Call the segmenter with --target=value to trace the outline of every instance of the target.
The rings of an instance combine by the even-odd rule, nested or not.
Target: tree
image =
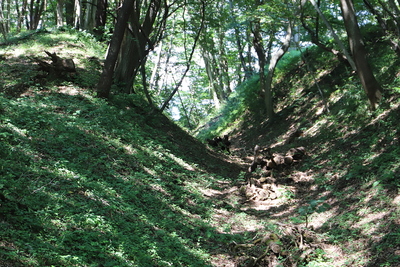
[[[266,87],[265,72],[266,61],[267,61],[262,35],[261,37],[261,28],[260,21],[261,20],[257,19],[251,23],[251,30],[253,34],[253,45],[258,57],[259,67],[260,68],[259,73],[259,78],[260,94],[264,96],[264,100],[270,96],[270,93],[267,97]],[[272,38],[270,38],[269,47],[269,52],[272,45]],[[272,102],[272,97],[271,99],[271,104]],[[270,107],[266,107],[267,109]]]
[[[96,4],[97,0],[88,0],[83,2],[82,3],[82,4],[85,3],[84,16],[82,25],[80,25],[81,29],[92,31],[95,26],[95,22],[97,9],[97,5]]]
[[[200,26],[195,36],[194,35],[194,40],[192,48],[187,60],[186,67],[186,68],[181,78],[169,96],[164,102],[160,109],[161,112],[165,109],[172,99],[174,95],[175,95],[182,84],[184,79],[189,71],[190,69],[191,63],[199,38],[204,26],[205,10],[205,4],[204,0],[201,0],[201,10],[200,14],[201,18],[200,22]]]
[[[393,50],[400,56],[400,46],[396,38],[400,37],[400,11],[396,4],[395,4],[393,0],[389,0],[389,7],[385,5],[381,0],[379,2],[383,8],[376,7],[368,0],[363,0],[364,3],[368,10],[373,14],[377,21],[383,32],[386,36]],[[390,19],[385,18],[387,15]]]
[[[292,14],[288,14],[292,8],[287,1],[276,3],[272,5],[269,3],[265,5],[262,1],[256,0],[257,10],[253,11],[253,16],[256,18],[251,22],[251,30],[253,34],[253,45],[258,57],[259,65],[260,68],[259,73],[260,94],[264,99],[267,118],[272,118],[274,114],[272,91],[272,82],[275,69],[279,61],[289,48],[292,35],[292,24],[291,20]],[[284,31],[286,25],[286,32],[281,45],[278,36],[281,35]],[[268,43],[267,48],[265,48],[263,42],[265,38],[268,38]],[[272,54],[273,47],[274,48],[280,47],[276,52]],[[265,69],[268,68],[267,76],[265,74]],[[279,19],[279,23],[272,23]],[[268,31],[262,29],[268,27]]]
[[[45,9],[46,5],[45,6],[46,2],[45,0],[35,0],[37,1],[32,0],[30,1],[29,10],[29,21],[27,21],[29,31],[30,30],[35,30],[37,29],[43,13]]]
[[[26,17],[27,9],[27,0],[23,0],[22,2],[22,6],[20,8],[18,1],[15,2],[16,6],[17,22],[16,27],[16,31],[19,32],[21,31],[23,22],[25,17]]]
[[[370,65],[367,58],[367,53],[363,42],[362,37],[357,21],[353,4],[351,0],[340,0],[340,4],[347,33],[350,49],[357,68],[357,73],[361,81],[361,83],[369,99],[371,106],[372,110],[375,110],[377,102],[381,99],[381,87],[377,81],[373,73]]]
[[[115,76],[117,83],[125,85],[125,92],[130,92],[136,75],[140,67],[145,63],[148,53],[154,49],[155,45],[159,42],[163,35],[164,28],[170,7],[165,0],[152,0],[148,2],[143,2],[139,0],[135,0],[135,4],[128,22],[128,27],[121,46],[121,50],[118,58],[115,72]]]
[[[0,29],[1,33],[3,36],[4,40],[7,40],[7,35],[9,31],[8,24],[6,23],[6,19],[5,19],[3,14],[4,14],[1,4],[0,6]]]
[[[343,57],[349,62],[349,63],[355,72],[356,70],[356,66],[353,60],[347,51],[347,50],[342,42],[331,25],[328,21],[319,7],[315,2],[314,0],[309,0],[314,7],[318,14],[321,18],[326,26],[329,30],[332,36],[340,48],[342,52],[343,53],[339,55]],[[338,54],[338,52],[333,49],[330,50],[334,53],[334,54]],[[322,47],[320,43],[318,42],[314,42],[320,47]],[[315,37],[311,40],[317,41]],[[328,51],[330,51],[328,49],[324,49]]]
[[[289,20],[286,35],[284,39],[280,49],[273,54],[269,63],[268,71],[264,86],[265,93],[264,94],[264,100],[266,107],[267,112],[267,116],[268,118],[272,118],[274,114],[273,106],[272,93],[272,81],[275,70],[277,65],[279,61],[287,51],[289,49],[291,37],[292,37],[292,24]]]
[[[243,55],[244,51],[243,42],[240,33],[239,24],[235,15],[234,10],[233,0],[229,0],[231,16],[230,17],[231,22],[234,29],[234,36],[236,43],[240,60],[241,65],[241,69],[242,67],[244,73],[245,79],[247,79],[252,75],[253,71],[250,64],[247,64],[250,62],[246,62],[246,60],[244,54]],[[240,77],[239,80],[240,82]]]
[[[107,55],[102,74],[99,80],[97,88],[97,97],[108,98],[109,96],[112,83],[115,65],[117,60],[123,38],[125,33],[127,22],[131,13],[133,8],[134,0],[125,0],[118,14],[117,22],[115,26],[114,32],[112,37]]]
[[[57,27],[60,27],[64,25],[64,20],[65,22],[64,15],[65,13],[63,12],[64,4],[64,0],[57,0],[56,13],[56,21]]]
[[[224,1],[219,0],[208,4],[205,19],[205,28],[199,41],[200,50],[201,56],[204,62],[205,68],[208,78],[210,91],[215,107],[218,109],[221,103],[225,101],[232,91],[230,81],[231,81],[229,65],[235,62],[228,62],[228,54],[230,50],[234,50],[234,42],[230,42],[229,37],[226,33],[229,29],[229,20],[227,23],[226,18],[230,18],[229,10]]]
[[[94,33],[101,39],[104,32],[104,28],[106,25],[107,17],[107,13],[108,1],[106,0],[98,0],[97,2],[95,18]]]

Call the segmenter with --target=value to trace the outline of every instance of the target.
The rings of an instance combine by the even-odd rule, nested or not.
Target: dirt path
[[[246,173],[243,179],[232,183],[220,181],[218,185],[219,190],[215,189],[208,189],[203,192],[204,195],[214,200],[216,204],[214,209],[213,226],[223,233],[238,234],[245,237],[247,248],[243,248],[232,251],[233,244],[224,244],[221,249],[216,251],[212,258],[213,266],[279,266],[278,256],[284,260],[284,266],[296,266],[299,262],[308,260],[317,255],[317,249],[323,249],[328,256],[336,261],[338,265],[331,266],[340,266],[343,258],[341,251],[338,247],[329,244],[323,240],[318,231],[323,222],[316,217],[309,218],[306,225],[304,216],[300,216],[299,209],[307,205],[309,199],[313,199],[322,193],[314,183],[313,174],[306,171],[301,171],[301,163],[287,167],[282,170],[266,171],[259,168],[253,173]],[[260,243],[256,245],[251,242],[272,233],[279,237],[279,250],[286,251],[281,254],[271,252],[261,257],[268,245]],[[252,156],[231,156],[230,161],[245,170],[251,165]],[[262,257],[254,265],[248,265],[250,261]],[[310,237],[307,241],[300,241],[306,234]]]

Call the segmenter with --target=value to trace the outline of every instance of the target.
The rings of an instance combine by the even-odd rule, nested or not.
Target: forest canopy
[[[190,129],[196,128],[205,116],[225,103],[234,90],[252,76],[257,75],[259,82],[258,97],[264,101],[261,111],[268,119],[276,113],[277,98],[273,86],[276,79],[276,66],[288,51],[298,51],[305,57],[308,48],[315,47],[334,54],[338,60],[346,61],[358,75],[361,87],[366,93],[371,109],[375,109],[382,96],[382,85],[375,79],[373,63],[368,61],[369,43],[384,42],[396,53],[400,53],[398,42],[400,32],[399,3],[393,0],[379,1],[342,0],[338,2],[308,0],[262,1],[241,1],[229,0],[207,1],[181,1],[153,0],[149,1],[77,0],[37,0],[4,0],[0,6],[0,29],[4,45],[16,34],[28,31],[51,29],[75,29],[93,34],[100,41],[109,46],[101,79],[97,87],[98,95],[107,98],[110,93],[139,94],[151,106],[179,119],[181,124]]]

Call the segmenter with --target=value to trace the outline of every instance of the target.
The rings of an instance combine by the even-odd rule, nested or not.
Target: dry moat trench
[[[282,263],[286,266],[297,266],[300,262],[305,263],[318,255],[318,251],[323,250],[326,256],[330,258],[335,262],[335,266],[341,266],[346,258],[339,247],[328,243],[320,233],[320,229],[325,221],[324,215],[310,216],[307,220],[299,214],[299,209],[303,206],[307,206],[309,199],[315,199],[328,194],[320,190],[314,182],[313,172],[301,170],[303,162],[308,160],[307,156],[291,164],[284,164],[272,170],[267,170],[259,166],[251,173],[249,169],[254,159],[253,148],[243,149],[243,140],[233,138],[231,155],[220,155],[231,164],[237,164],[242,172],[240,179],[232,182],[220,181],[216,189],[207,189],[203,191],[204,195],[215,201],[214,220],[214,227],[226,232],[245,235],[247,239],[246,243],[240,244],[233,243],[222,246],[220,251],[216,251],[211,260],[214,266],[277,266]],[[283,153],[277,149],[273,152]],[[222,208],[228,206],[233,208],[229,209]]]

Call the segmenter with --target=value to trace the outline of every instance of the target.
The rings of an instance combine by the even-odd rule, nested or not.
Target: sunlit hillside
[[[318,50],[310,49],[306,62],[296,53],[282,61],[274,81],[274,90],[276,117],[270,121],[266,119],[257,96],[258,77],[254,76],[237,88],[217,117],[198,130],[196,139],[165,116],[149,108],[141,95],[113,94],[109,100],[96,98],[94,92],[103,63],[104,49],[89,34],[72,32],[34,33],[0,48],[0,227],[0,266],[371,266],[400,266],[399,198],[400,154],[399,98],[398,61],[394,54],[378,45],[370,52],[378,78],[384,87],[384,98],[376,111],[372,112],[355,74],[345,64]],[[306,155],[295,162],[268,171],[259,167],[250,174],[249,167],[254,160],[253,149],[255,144],[270,149],[271,153],[283,154],[292,148],[305,147]],[[39,69],[38,62],[49,60],[44,50],[72,60],[76,66],[76,72],[53,76]],[[230,134],[231,153],[209,146],[204,139]],[[299,130],[303,133],[299,137],[292,134]]]

